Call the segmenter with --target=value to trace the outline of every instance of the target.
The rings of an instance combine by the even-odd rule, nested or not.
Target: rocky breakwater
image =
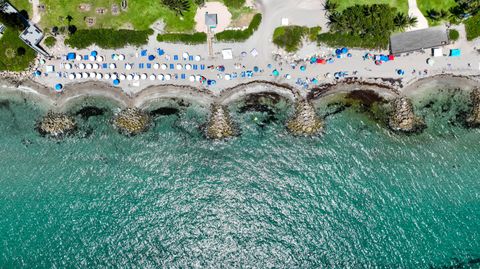
[[[234,126],[234,124],[226,108],[226,107],[217,104],[213,104],[211,108],[211,113],[209,121],[207,124],[205,132],[207,137],[210,139],[224,139],[229,138],[235,136],[237,132]]]
[[[473,106],[469,116],[466,121],[468,126],[474,128],[480,127],[480,88],[476,88],[471,92],[470,97]]]
[[[293,134],[297,136],[311,136],[319,134],[323,131],[324,125],[324,120],[318,117],[312,104],[309,101],[303,100],[296,103],[296,110],[294,115],[287,123],[287,129]]]
[[[149,128],[151,120],[149,115],[143,111],[137,108],[126,108],[118,113],[113,120],[113,125],[123,134],[130,136],[136,135],[145,131]]]
[[[58,113],[50,111],[39,121],[37,125],[37,129],[39,133],[45,136],[48,136],[56,138],[61,138],[67,135],[72,133],[76,130],[77,126],[75,121],[73,117],[67,115],[62,113]]]
[[[411,133],[418,132],[422,131],[425,127],[425,122],[419,117],[415,115],[413,105],[410,99],[405,97],[396,98],[392,103],[393,110],[389,119],[389,126],[391,130],[398,132]]]

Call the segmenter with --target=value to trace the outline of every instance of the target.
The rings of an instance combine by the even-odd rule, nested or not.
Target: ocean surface
[[[276,104],[275,114],[250,110],[240,111],[241,104],[231,106],[242,135],[232,140],[217,142],[205,139],[200,129],[207,119],[208,110],[195,105],[157,115],[152,128],[146,133],[133,137],[124,137],[110,126],[111,109],[100,115],[87,117],[76,116],[81,128],[77,134],[60,141],[41,137],[34,129],[36,121],[46,111],[31,101],[0,99],[0,268],[99,268],[103,267],[178,268],[204,267],[219,268],[237,267],[270,268],[480,268],[480,131],[463,127],[460,114],[467,109],[467,95],[457,91],[431,94],[416,102],[417,111],[426,118],[428,127],[422,134],[408,135],[392,133],[370,114],[355,106],[327,116],[325,133],[319,138],[297,138],[288,134],[284,126],[292,107],[287,104]],[[319,114],[326,113],[320,106]]]

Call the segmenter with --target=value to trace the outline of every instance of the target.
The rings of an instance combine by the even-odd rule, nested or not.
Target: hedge
[[[55,37],[51,36],[49,36],[45,38],[44,43],[47,47],[51,48],[52,47],[56,44],[56,40]]]
[[[218,41],[234,42],[243,41],[247,40],[256,31],[260,25],[262,19],[262,15],[260,13],[256,14],[255,14],[247,29],[243,30],[226,30],[216,34],[215,36]]]
[[[199,44],[206,43],[207,39],[207,35],[204,33],[199,32],[201,33],[187,34],[173,33],[165,34],[161,34],[157,35],[157,40],[160,42],[179,43],[179,42],[187,44]]]
[[[82,49],[94,44],[95,44],[102,48],[109,49],[121,48],[129,45],[136,46],[140,46],[148,43],[148,36],[154,33],[152,29],[142,31],[119,29],[121,30],[107,29],[89,29],[91,30],[81,29],[83,30],[78,30],[73,34],[72,34],[65,40],[65,44],[75,48]]]
[[[333,33],[328,33],[322,33],[318,35],[317,40],[319,44],[325,44],[330,47],[350,47],[354,48],[377,49],[388,49],[389,40],[388,36],[380,37],[382,36],[363,36],[347,34]]]

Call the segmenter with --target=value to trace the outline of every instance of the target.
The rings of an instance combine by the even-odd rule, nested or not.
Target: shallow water
[[[242,131],[241,136],[230,141],[214,142],[205,139],[198,128],[206,121],[208,111],[195,106],[182,109],[180,113],[156,117],[154,129],[130,139],[119,134],[109,124],[111,112],[81,120],[81,133],[60,142],[40,137],[34,130],[35,120],[45,112],[31,104],[4,101],[0,107],[0,224],[0,267],[186,267],[369,268],[480,267],[480,229],[479,130],[465,129],[454,120],[459,110],[465,109],[463,94],[454,98],[445,98],[427,106],[429,99],[418,103],[419,112],[426,117],[429,127],[423,134],[406,136],[391,133],[365,113],[359,113],[353,108],[328,116],[326,133],[321,138],[293,138],[285,131],[284,122],[290,109],[281,108],[273,121],[261,126],[257,122],[269,117],[263,112],[234,113]],[[444,104],[452,102],[446,111]]]

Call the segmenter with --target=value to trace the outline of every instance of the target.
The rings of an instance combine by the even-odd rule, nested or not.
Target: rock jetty
[[[49,111],[40,121],[37,126],[37,130],[38,130],[40,134],[56,138],[61,138],[66,135],[73,133],[76,129],[77,125],[73,117],[66,115],[66,114]]]
[[[126,135],[131,136],[136,135],[143,132],[147,130],[151,122],[150,117],[148,114],[137,108],[126,108],[118,113],[113,120],[113,125],[122,133]]]
[[[324,120],[318,117],[312,104],[309,101],[303,100],[296,103],[296,110],[294,115],[287,123],[287,128],[293,135],[300,136],[311,136],[319,134],[323,131],[324,125]]]
[[[405,97],[401,97],[396,99],[392,102],[393,107],[393,111],[389,119],[389,126],[391,130],[399,132],[410,133],[418,132],[424,129],[425,125],[424,121],[419,117],[415,116],[413,105],[410,99]]]
[[[476,88],[471,92],[470,97],[471,101],[473,105],[470,115],[467,119],[467,126],[475,128],[480,127],[480,88]]]
[[[213,104],[211,108],[211,113],[210,118],[205,131],[207,138],[212,139],[224,139],[232,137],[236,135],[237,133],[234,126],[233,122],[226,108],[226,107],[217,104]]]

